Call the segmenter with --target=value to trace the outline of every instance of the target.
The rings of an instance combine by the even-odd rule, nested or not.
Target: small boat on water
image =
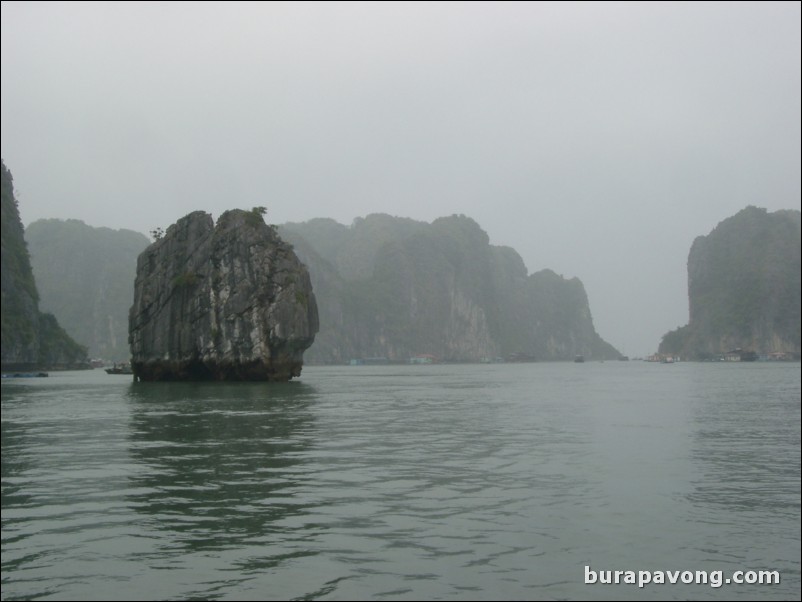
[[[107,374],[118,375],[132,375],[133,373],[132,369],[130,364],[123,364],[117,365],[116,362],[112,368],[106,368],[105,370]]]
[[[584,363],[584,356],[582,355],[576,355],[574,361],[576,363]]]

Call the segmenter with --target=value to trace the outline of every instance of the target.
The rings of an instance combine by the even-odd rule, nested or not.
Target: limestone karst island
[[[307,270],[294,253],[291,246],[280,239],[272,227],[265,224],[259,207],[251,211],[231,210],[223,213],[215,224],[211,215],[200,211],[189,214],[172,226],[139,256],[129,323],[132,367],[135,379],[145,381],[168,380],[255,380],[286,381],[301,374],[304,350],[313,343],[318,327],[318,310]]]
[[[800,212],[791,209],[769,213],[766,209],[751,206],[724,220],[706,236],[699,236],[692,245],[687,262],[690,323],[665,335],[659,347],[659,353],[693,360],[712,360],[799,359],[801,347],[800,327],[802,247],[800,243]]]
[[[2,245],[0,276],[2,295],[0,310],[2,314],[2,342],[0,346],[3,372],[88,368],[86,347],[73,340],[64,330],[54,315],[39,310],[39,293],[32,271],[17,202],[14,193],[13,177],[4,162],[0,161],[0,187],[2,194],[0,208],[2,213],[0,241]]]
[[[334,365],[372,363],[480,363],[619,359],[622,355],[596,333],[585,288],[577,278],[566,279],[546,268],[531,274],[515,249],[492,245],[486,232],[468,216],[454,215],[427,222],[373,213],[348,226],[323,218],[277,226],[265,225],[262,209],[226,211],[216,223],[208,213],[192,212],[164,232],[154,231],[155,244],[138,232],[91,227],[77,220],[40,219],[23,231],[10,172],[3,166],[2,371],[28,372],[89,367],[88,358],[131,366],[139,380],[287,380],[300,374],[302,363]],[[692,360],[799,360],[800,348],[800,213],[747,207],[695,241],[688,257],[689,324],[666,334],[656,356]]]

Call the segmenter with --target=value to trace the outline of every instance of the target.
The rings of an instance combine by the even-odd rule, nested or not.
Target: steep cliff
[[[129,317],[130,340],[134,375],[141,380],[285,380],[300,375],[304,350],[311,345],[318,329],[317,307],[308,273],[291,249],[255,211],[232,210],[221,215],[216,225],[210,215],[203,212],[190,213],[169,228],[165,234],[138,257],[133,305]]]
[[[33,275],[13,187],[13,178],[2,162],[2,234],[0,241],[2,248],[2,265],[0,269],[0,279],[2,291],[2,301],[0,308],[2,315],[2,370],[20,370],[74,368],[86,367],[86,349],[71,339],[64,331],[52,315],[40,313],[38,306],[39,297]]]
[[[660,346],[660,352],[681,354],[691,358],[703,358],[717,355],[739,348],[762,354],[775,353],[800,354],[800,275],[801,269],[800,212],[788,210],[769,213],[764,209],[750,206],[722,222],[706,236],[700,236],[693,242],[688,259],[689,324],[665,335]]]
[[[596,335],[583,286],[577,279],[567,280],[547,270],[530,276],[520,256],[512,249],[490,245],[487,234],[472,220],[464,216],[443,217],[430,224],[384,215],[371,215],[347,227],[328,219],[282,226],[282,237],[292,242],[309,269],[320,305],[321,333],[306,355],[310,361],[338,363],[354,358],[384,358],[399,362],[416,355],[431,355],[446,361],[478,361],[487,358],[571,359],[578,354],[597,359],[618,357],[619,353]]]
[[[128,361],[130,357],[128,341],[128,312],[132,302],[137,256],[151,243],[145,235],[133,231],[91,227],[78,220],[47,219],[34,222],[28,226],[25,233],[31,257],[31,263],[40,295],[40,304],[43,309],[53,313],[71,337],[87,345],[91,356],[117,361]]]

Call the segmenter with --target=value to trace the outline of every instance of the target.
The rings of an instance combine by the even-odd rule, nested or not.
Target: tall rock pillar
[[[138,257],[134,301],[129,316],[129,337],[134,375],[137,380],[287,380],[300,375],[304,352],[313,342],[319,327],[317,305],[307,270],[294,253],[291,246],[283,241],[256,211],[231,210],[220,216],[216,225],[210,215],[203,212],[190,213],[169,228],[165,234]]]

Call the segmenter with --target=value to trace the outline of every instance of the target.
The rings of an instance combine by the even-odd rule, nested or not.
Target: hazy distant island
[[[38,307],[39,297],[32,271],[17,203],[14,193],[13,177],[1,159],[2,211],[2,234],[0,240],[2,247],[2,264],[0,268],[0,280],[2,284],[2,301],[0,308],[2,315],[2,368],[3,372],[41,370],[87,368],[87,349],[70,338],[52,314],[40,312]]]
[[[128,312],[132,303],[137,256],[152,242],[145,235],[134,231],[92,227],[79,220],[44,219],[30,223],[25,232],[34,276],[40,295],[40,304],[43,309],[56,315],[70,336],[88,347],[90,357],[126,363],[130,357],[128,338]]]
[[[620,353],[596,334],[584,287],[578,279],[566,279],[547,269],[530,275],[520,256],[513,248],[490,245],[488,236],[474,220],[462,215],[445,216],[430,223],[375,213],[346,226],[330,219],[315,219],[301,223],[288,223],[278,229],[284,239],[290,241],[309,269],[321,312],[321,330],[306,356],[307,360],[320,363],[375,362],[470,362],[570,360],[581,354],[586,360],[619,359]]]
[[[693,243],[688,258],[688,291],[690,315],[689,324],[664,335],[658,352],[697,360],[714,359],[800,359],[800,269],[800,211],[786,210],[769,213],[764,209],[750,206],[720,223],[708,236],[699,236]]]
[[[255,208],[251,211],[231,210],[223,213],[215,223],[211,215],[198,210],[182,218],[139,255],[137,263],[133,302],[129,318],[129,337],[134,377],[139,380],[258,380],[285,381],[300,375],[304,351],[312,344],[319,326],[316,302],[308,272],[291,249],[263,219],[265,208]]]

